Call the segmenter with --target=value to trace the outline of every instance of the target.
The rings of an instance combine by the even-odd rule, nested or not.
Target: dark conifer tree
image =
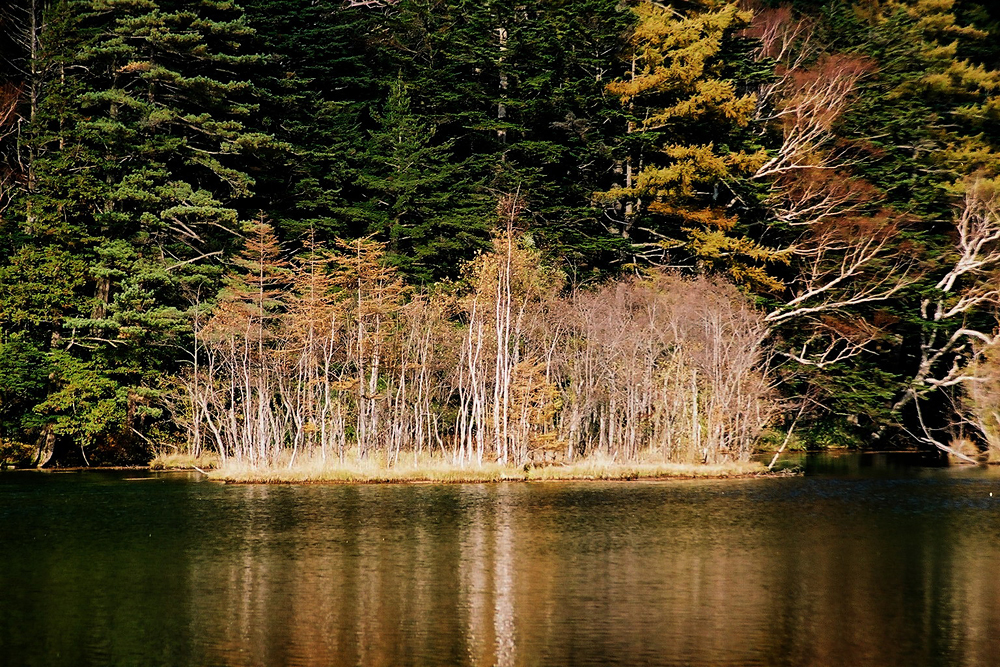
[[[353,217],[350,209],[364,196],[356,187],[367,130],[372,127],[372,111],[380,105],[389,79],[378,71],[378,58],[369,44],[370,36],[379,32],[383,14],[326,0],[250,0],[245,4],[249,24],[256,30],[260,48],[271,56],[256,76],[268,93],[261,112],[273,134],[291,146],[287,158],[263,171],[258,179],[257,200],[283,236],[294,239],[309,229],[327,241],[335,237],[353,237],[366,233],[364,222]]]
[[[631,12],[613,0],[579,0],[516,6],[499,3],[422,2],[403,0],[388,14],[378,50],[388,62],[386,70],[400,73],[412,96],[414,112],[433,124],[441,140],[453,142],[453,154],[496,196],[519,191],[524,208],[521,219],[544,249],[571,265],[572,272],[582,278],[614,266],[621,247],[599,210],[591,206],[591,193],[608,185],[612,168],[611,147],[625,126],[611,122],[618,105],[604,91],[632,20]]]
[[[17,327],[52,364],[48,396],[27,415],[40,439],[56,447],[56,460],[92,445],[106,449],[109,457],[136,452],[136,435],[153,410],[148,404],[161,370],[175,363],[177,336],[187,328],[180,311],[184,285],[213,279],[216,258],[228,252],[243,227],[240,203],[253,195],[253,171],[282,146],[254,127],[259,102],[251,78],[263,59],[243,46],[253,37],[239,9],[230,2],[211,0],[199,3],[68,0],[54,4],[46,18],[45,52],[38,54],[48,72],[34,117],[26,132],[32,156],[25,188],[14,204],[4,236],[13,250],[1,270],[4,328]]]
[[[390,261],[416,280],[427,281],[455,275],[455,271],[473,250],[485,247],[489,237],[490,204],[467,165],[457,162],[452,154],[453,142],[442,143],[436,142],[434,128],[414,115],[406,87],[401,79],[393,84],[383,110],[375,115],[378,126],[372,131],[361,156],[364,169],[357,182],[365,196],[355,210],[357,217],[366,221],[366,230],[387,243]]]

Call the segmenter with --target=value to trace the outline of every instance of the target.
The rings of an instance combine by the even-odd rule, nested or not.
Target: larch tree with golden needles
[[[638,21],[631,39],[631,59],[623,76],[607,85],[607,90],[620,98],[628,131],[620,158],[620,182],[614,189],[596,194],[612,231],[629,240],[635,260],[693,269],[724,271],[737,282],[768,291],[781,286],[768,272],[768,264],[782,259],[781,254],[752,239],[742,213],[753,200],[751,176],[766,159],[750,129],[757,102],[747,85],[768,68],[754,67],[752,59],[745,57],[751,42],[740,35],[752,16],[732,3],[686,10],[642,1],[635,9]]]
[[[334,260],[332,253],[316,241],[314,232],[303,238],[303,251],[293,259],[294,276],[292,289],[287,298],[287,306],[282,329],[282,352],[285,357],[285,371],[282,375],[282,399],[293,428],[291,463],[301,450],[319,450],[323,462],[334,449],[342,456],[345,446],[345,431],[342,405],[333,399],[331,383],[341,365],[336,363],[338,347],[343,339],[344,318],[334,293],[334,280],[329,270]]]
[[[385,397],[383,381],[389,348],[389,343],[394,331],[393,323],[402,304],[404,286],[397,270],[389,265],[385,257],[387,247],[369,238],[361,238],[349,241],[338,241],[337,270],[334,275],[334,285],[341,290],[342,302],[351,319],[352,329],[346,342],[353,352],[352,357],[354,392],[357,402],[355,436],[359,454],[364,457],[386,435],[381,423]]]
[[[222,458],[230,456],[256,462],[273,461],[282,450],[289,431],[286,417],[277,407],[281,389],[282,358],[277,352],[281,346],[281,320],[291,276],[271,227],[261,221],[251,229],[241,256],[234,260],[235,266],[212,317],[200,334],[209,359],[205,369],[211,373],[196,385],[200,393],[193,398],[201,408],[201,416],[216,437]]]

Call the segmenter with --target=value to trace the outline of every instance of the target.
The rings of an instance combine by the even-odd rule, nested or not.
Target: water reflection
[[[861,475],[711,482],[342,487],[226,487],[182,479],[131,485],[108,475],[38,482],[0,476],[0,509],[6,562],[0,570],[0,665],[116,664],[211,665],[851,665],[856,664],[961,665],[1000,664],[1000,579],[993,574],[1000,551],[1000,481],[995,472],[945,470],[893,477]]]

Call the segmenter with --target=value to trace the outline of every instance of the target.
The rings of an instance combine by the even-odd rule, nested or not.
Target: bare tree
[[[0,142],[4,141],[16,132],[17,109],[20,102],[21,92],[19,88],[11,84],[0,82]],[[6,165],[0,164],[0,218],[4,214],[11,200],[11,193],[15,179],[16,171],[7,167]]]
[[[812,334],[796,349],[783,350],[782,355],[799,363],[822,368],[859,354],[881,333],[879,329],[855,318],[853,326],[838,326],[844,312],[860,305],[884,302],[914,283],[918,276],[913,267],[915,259],[899,241],[897,224],[891,217],[880,216],[843,218],[816,225],[789,250],[795,270],[784,302],[767,314],[765,320],[774,326],[795,323],[801,331],[807,328]]]
[[[926,324],[922,332],[919,364],[909,383],[909,387],[893,407],[897,412],[912,404],[917,417],[917,429],[914,435],[920,440],[968,461],[974,460],[948,446],[925,420],[921,403],[929,394],[960,386],[973,387],[984,379],[977,371],[1000,340],[997,332],[995,314],[1000,298],[1000,185],[997,181],[979,178],[969,183],[955,223],[954,246],[944,273],[933,289],[933,294],[922,298],[920,316]],[[990,433],[983,422],[978,425],[985,436]],[[983,397],[982,392],[973,390],[973,395]]]
[[[498,213],[504,229],[494,236],[492,252],[483,255],[470,266],[473,288],[463,301],[467,319],[466,335],[463,340],[456,384],[461,403],[457,427],[460,461],[475,459],[481,462],[484,454],[491,453],[504,463],[524,456],[531,433],[511,427],[519,420],[529,419],[526,404],[534,394],[532,383],[524,376],[533,374],[538,355],[526,348],[526,327],[528,318],[559,288],[560,282],[540,264],[538,252],[527,246],[524,237],[516,233],[514,225],[524,203],[517,193],[500,199]]]
[[[456,298],[409,292],[383,260],[384,247],[368,239],[342,242],[329,253],[307,238],[304,252],[290,265],[284,262],[268,228],[260,226],[252,236],[227,289],[210,318],[197,308],[193,372],[182,379],[183,398],[173,408],[190,430],[193,450],[217,449],[221,456],[254,466],[291,465],[303,456],[325,460],[352,447],[356,455],[394,464],[403,452],[421,453],[435,447],[461,464],[495,462],[518,465],[539,457],[569,458],[599,452],[627,461],[650,457],[707,462],[747,458],[759,433],[772,419],[776,405],[768,377],[767,322],[734,287],[704,279],[687,280],[661,273],[608,285],[596,291],[562,295],[562,277],[544,266],[528,238],[514,231],[518,202],[512,198],[501,205],[507,228],[495,236],[492,250],[470,264],[467,293]]]
[[[597,451],[628,460],[656,454],[664,459],[708,462],[747,458],[760,432],[773,418],[776,406],[766,371],[768,360],[765,343],[769,330],[760,313],[751,309],[733,287],[702,278],[686,280],[672,274],[654,273],[650,278],[611,285],[592,293],[577,293],[562,311],[567,334],[560,353],[563,394],[559,437],[574,455]]]
[[[809,17],[796,16],[790,6],[762,7],[759,3],[748,0],[742,3],[744,9],[750,9],[753,13],[752,23],[743,34],[759,41],[759,46],[754,52],[755,59],[759,61],[765,58],[775,61],[779,72],[792,70],[801,67],[817,54],[818,46],[815,41],[816,21]]]
[[[782,135],[780,144],[754,173],[755,179],[769,179],[799,170],[834,169],[843,168],[849,162],[835,145],[836,135],[833,127],[851,102],[857,83],[872,70],[872,65],[862,58],[839,55],[824,55],[813,65],[785,70],[768,93],[770,108],[758,108],[758,121],[765,123],[778,123]]]
[[[399,0],[347,0],[344,5],[345,8],[363,8],[368,9],[389,7],[398,4]]]
[[[791,268],[781,303],[765,316],[773,327],[794,326],[799,333],[794,347],[786,347],[780,354],[797,363],[822,369],[862,353],[882,332],[877,326],[846,315],[857,308],[888,301],[914,283],[919,276],[912,250],[900,240],[905,217],[881,205],[878,189],[852,173],[862,153],[837,137],[837,123],[853,101],[858,85],[874,68],[866,59],[838,54],[819,54],[811,19],[797,17],[789,7],[757,11],[748,34],[761,40],[755,56],[777,59],[776,79],[759,90],[757,119],[764,131],[777,134],[777,144],[752,177],[769,184],[770,194],[766,204],[774,228],[786,234],[783,258]]]

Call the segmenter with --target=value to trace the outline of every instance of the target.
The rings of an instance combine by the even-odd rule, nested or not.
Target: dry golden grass
[[[168,454],[160,453],[149,463],[150,470],[201,470],[205,471],[218,468],[220,465],[220,458],[215,454],[204,454],[197,457],[190,454],[178,453],[172,453]]]
[[[478,466],[458,466],[447,457],[403,455],[392,465],[376,458],[349,457],[342,463],[333,457],[324,462],[319,458],[297,460],[290,465],[282,464],[264,467],[227,462],[209,474],[211,478],[230,483],[258,484],[267,483],[389,483],[424,482],[443,483],[471,483],[513,481],[681,479],[746,477],[769,474],[762,463],[738,462],[714,465],[645,462],[621,463],[608,458],[595,456],[577,462],[539,467],[518,467],[489,463]]]
[[[622,480],[676,478],[724,478],[753,476],[766,474],[767,470],[764,464],[757,462],[731,462],[720,464],[700,464],[661,462],[638,462],[624,463],[596,456],[569,464],[531,469],[531,479],[544,480]]]

